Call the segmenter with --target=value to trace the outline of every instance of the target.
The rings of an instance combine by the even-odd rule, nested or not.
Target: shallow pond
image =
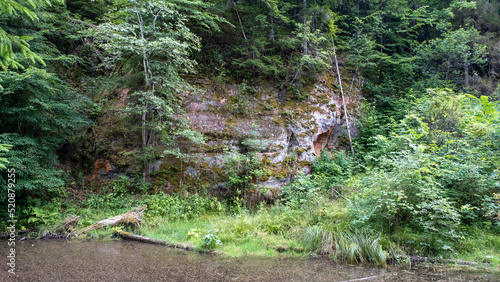
[[[459,270],[442,267],[427,267],[401,268],[393,267],[385,268],[369,265],[354,265],[338,264],[326,259],[272,258],[251,257],[235,258],[201,254],[171,249],[161,246],[125,241],[109,241],[105,242],[52,240],[50,241],[32,241],[16,242],[16,275],[8,274],[6,263],[2,263],[0,281],[350,281],[500,281],[500,275],[484,272]],[[8,250],[7,241],[1,241],[0,245],[3,261],[7,261]]]

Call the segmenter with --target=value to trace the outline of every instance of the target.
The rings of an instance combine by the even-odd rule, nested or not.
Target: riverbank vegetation
[[[214,250],[229,256],[290,254],[299,255],[325,255],[348,263],[407,263],[411,255],[471,261],[496,267],[500,266],[500,88],[498,84],[500,61],[500,4],[496,1],[322,0],[286,1],[178,0],[14,1],[0,0],[0,153],[1,187],[7,187],[7,167],[17,170],[15,187],[19,229],[39,228],[40,232],[52,231],[70,216],[81,216],[73,231],[146,204],[143,226],[133,232],[151,238],[192,245],[198,250]],[[273,83],[283,93],[282,101],[307,101],[309,86],[317,81],[318,75],[333,70],[333,52],[341,54],[342,77],[347,77],[346,93],[355,94],[354,85],[361,85],[364,98],[354,115],[360,132],[351,151],[324,151],[311,163],[309,175],[292,170],[290,180],[274,198],[258,203],[249,200],[249,192],[266,194],[266,188],[258,187],[254,180],[266,174],[256,154],[248,140],[241,141],[241,152],[222,167],[227,177],[225,194],[215,198],[204,185],[185,185],[173,192],[152,181],[149,166],[167,155],[182,161],[191,158],[180,144],[204,144],[204,135],[191,130],[182,105],[184,95],[200,91],[189,83],[197,75],[217,82],[237,84],[250,96],[260,83]],[[97,121],[106,118],[104,110],[115,110],[129,151],[115,158],[128,163],[127,173],[117,173],[102,186],[90,186],[87,178],[95,159],[114,153],[106,149],[116,136],[96,136]],[[242,96],[232,98],[228,107],[235,115],[248,115],[250,100]],[[88,237],[108,237],[114,231],[110,228],[88,232]],[[1,205],[7,208],[8,189],[0,193]],[[6,224],[7,210],[2,208],[0,226]],[[292,151],[286,160],[291,164],[298,158]],[[125,106],[112,108],[128,99]]]

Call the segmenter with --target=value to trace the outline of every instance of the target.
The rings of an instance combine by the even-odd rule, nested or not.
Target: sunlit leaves
[[[2,156],[12,148],[12,146],[8,144],[0,144],[0,156]],[[5,165],[9,163],[7,159],[8,158],[0,157],[0,170],[5,169],[6,169],[6,167]]]
[[[480,98],[470,95],[466,97],[472,100],[466,105],[467,121],[466,126],[468,131],[472,133],[476,136],[483,136],[494,133],[499,133],[500,127],[500,110],[498,102],[490,102],[487,96],[481,96]]]

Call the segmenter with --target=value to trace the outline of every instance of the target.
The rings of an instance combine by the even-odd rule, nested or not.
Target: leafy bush
[[[162,193],[156,195],[152,195],[148,198],[147,203],[148,208],[145,214],[150,217],[157,216],[168,218],[172,220],[181,219],[191,219],[202,215],[208,212],[214,212],[218,213],[226,211],[224,207],[215,197],[209,198],[196,194],[183,197],[179,195],[170,195]]]
[[[281,195],[283,196],[283,200],[291,207],[300,207],[305,204],[310,200],[317,195],[317,194],[321,189],[321,187],[317,185],[318,180],[325,177],[323,176],[314,177],[313,175],[304,175],[301,171],[297,176],[294,181],[287,185],[283,187]]]
[[[351,176],[353,171],[354,163],[353,157],[346,155],[344,151],[340,151],[336,152],[332,152],[332,154],[326,153],[321,153],[320,157],[315,159],[312,164],[312,174],[317,178],[318,182],[322,181],[321,189],[326,190],[330,189],[334,186],[339,185],[343,185]]]
[[[437,187],[437,193],[448,202],[460,216],[463,223],[470,224],[477,221],[481,222],[494,219],[500,208],[493,198],[493,193],[498,193],[500,185],[497,169],[499,163],[498,146],[498,136],[500,121],[500,114],[499,107],[495,102],[491,102],[485,97],[478,98],[468,95],[457,95],[448,89],[432,89],[428,91],[429,96],[418,99],[415,103],[415,110],[397,125],[392,135],[388,136],[377,136],[372,138],[371,151],[364,156],[367,161],[380,167],[382,171],[372,170],[389,175],[379,177],[398,177],[402,181],[405,176],[393,171],[408,168],[406,164],[411,161],[416,165],[410,171],[420,170],[419,177],[425,177],[424,185],[431,185]]]
[[[87,199],[83,204],[82,202],[82,207],[104,210],[110,211],[111,210],[117,210],[128,209],[134,207],[137,203],[137,199],[124,194],[119,194],[112,192],[108,193],[106,189],[102,189],[102,193],[94,194],[89,194]]]
[[[8,152],[2,152],[2,156],[8,159],[10,168],[16,169],[16,182],[15,189],[18,196],[17,205],[22,206],[27,206],[27,195],[47,200],[57,196],[64,191],[66,178],[63,171],[59,166],[59,159],[58,152],[64,143],[70,141],[73,134],[90,123],[82,112],[87,100],[80,95],[55,75],[43,70],[34,67],[30,67],[21,72],[12,71],[0,72],[0,89],[4,91],[0,95],[0,121],[2,125],[0,133],[0,143],[5,143],[12,146]],[[2,189],[0,193],[0,202],[6,207],[7,189]],[[7,187],[7,174],[1,174],[0,183],[1,187]],[[0,218],[7,216],[2,210]]]
[[[312,166],[312,173],[308,175],[304,175],[303,173],[299,173],[293,182],[283,187],[282,194],[283,198],[289,205],[294,207],[303,205],[316,196],[320,192],[329,190],[345,184],[352,174],[354,163],[353,158],[346,155],[343,151],[340,151],[331,155],[327,153],[322,153],[320,157],[314,160]]]
[[[262,167],[262,163],[260,158],[254,151],[247,154],[233,152],[229,154],[228,158],[224,160],[224,172],[228,177],[227,186],[232,192],[237,194],[250,189],[257,180],[267,172]],[[255,150],[252,145],[258,145],[256,140],[250,139],[248,140],[244,140],[242,145],[247,146],[249,150]]]
[[[52,199],[52,201],[45,204],[45,205],[32,206],[29,208],[32,216],[28,218],[28,223],[33,223],[47,225],[52,225],[58,222],[61,218],[61,205],[57,199]]]
[[[432,172],[435,168],[435,164],[427,159],[430,156],[419,153],[404,152],[393,158],[385,160],[385,165],[392,168],[392,170],[371,170],[366,176],[359,179],[353,186],[364,191],[351,200],[351,211],[355,224],[363,225],[369,222],[374,222],[390,231],[409,224],[418,231],[427,232],[440,238],[453,239],[457,237],[456,232],[460,217],[453,204],[443,191],[442,186],[433,176]]]

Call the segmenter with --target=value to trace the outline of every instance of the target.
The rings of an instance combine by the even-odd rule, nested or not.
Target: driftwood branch
[[[83,229],[75,234],[75,236],[78,236],[93,229],[97,229],[109,226],[115,226],[121,224],[132,225],[138,227],[142,222],[143,213],[147,207],[145,204],[144,206],[137,208],[133,209],[126,213],[98,222],[88,227]]]
[[[428,257],[415,256],[411,256],[410,259],[411,263],[415,264],[424,262],[439,263],[448,263],[464,265],[467,265],[474,266],[479,264],[476,262],[460,260],[445,259]]]
[[[38,229],[30,229],[28,230],[20,230],[15,232],[17,237],[19,235],[38,231]],[[0,239],[6,239],[10,238],[11,234],[12,233],[0,233]]]
[[[379,275],[375,275],[375,276],[366,277],[354,279],[351,279],[344,281],[341,282],[345,282],[358,281],[369,280],[379,277]]]
[[[166,246],[169,247],[179,249],[183,249],[189,251],[194,251],[195,247],[186,244],[174,243],[155,239],[141,236],[132,234],[128,232],[116,230],[114,233],[119,236],[125,239],[135,240],[136,241],[153,244]]]

